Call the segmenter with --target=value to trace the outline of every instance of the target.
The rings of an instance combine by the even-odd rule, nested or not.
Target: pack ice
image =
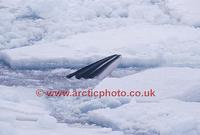
[[[0,90],[0,135],[42,135],[46,134],[53,135],[64,135],[68,134],[79,135],[153,135],[200,135],[200,68],[200,15],[199,0],[95,0],[56,0],[16,0],[12,1],[4,0],[0,0],[0,77],[1,81]],[[51,88],[58,85],[63,88],[68,88],[91,87],[96,90],[109,89],[135,90],[154,89],[156,97],[124,97],[84,98],[70,98],[62,97],[56,98],[36,97],[35,92],[38,87],[45,88]],[[109,78],[107,78],[100,82],[95,80],[65,80],[62,76],[71,71],[73,71],[102,58],[113,54],[121,54],[123,58],[119,68],[114,71]],[[140,69],[133,72],[128,69]]]

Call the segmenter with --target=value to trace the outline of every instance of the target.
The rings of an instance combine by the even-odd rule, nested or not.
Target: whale
[[[68,78],[76,77],[74,78],[79,79],[90,79],[94,78],[99,79],[103,79],[111,74],[112,71],[118,67],[118,66],[121,62],[121,58],[122,56],[117,54],[113,54],[115,55],[112,55],[97,61],[82,68],[66,76]]]

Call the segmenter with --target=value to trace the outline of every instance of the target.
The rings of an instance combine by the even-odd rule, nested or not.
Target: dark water
[[[77,69],[61,68],[54,69],[36,70],[25,69],[21,70],[16,70],[12,69],[8,66],[2,62],[0,62],[0,85],[13,86],[26,86],[24,87],[30,86],[30,87],[34,86],[38,87],[57,88],[81,88],[92,87],[96,85],[99,81],[94,79],[85,80],[71,79],[67,79],[65,76],[72,72],[76,70]],[[136,67],[134,68],[119,68],[113,71],[113,72],[110,77],[122,77],[127,75],[136,73],[145,69],[145,68],[140,67]]]
[[[71,88],[86,87],[91,85],[95,85],[95,80],[86,80],[88,81],[73,79],[68,79],[64,77],[71,72],[75,71],[71,69],[64,69],[58,68],[60,69],[39,70],[14,70],[2,63],[0,63],[0,85],[13,86],[30,86],[30,87],[34,86],[38,87],[57,88]],[[82,82],[84,81],[85,83]]]

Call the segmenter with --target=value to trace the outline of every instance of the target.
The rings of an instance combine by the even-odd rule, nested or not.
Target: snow
[[[57,120],[53,117],[48,115],[44,115],[46,116],[41,116],[43,117],[39,118],[37,122],[39,128],[40,127],[48,129],[52,129],[57,127],[56,126]]]
[[[86,134],[106,134],[110,135],[131,134],[136,134],[155,135],[159,134],[166,135],[198,135],[200,132],[200,118],[199,91],[200,71],[198,68],[174,67],[163,67],[150,69],[131,75],[121,78],[106,78],[93,89],[100,90],[105,88],[110,89],[141,89],[154,88],[156,92],[156,97],[146,98],[119,97],[91,98],[86,97],[80,98],[54,98],[36,97],[35,92],[36,88],[0,86],[0,111],[1,114],[0,119],[0,130],[2,135],[45,134],[61,134],[71,133],[77,135],[85,133]],[[84,123],[78,126],[71,123]],[[96,124],[94,125],[88,125],[85,123]]]
[[[131,101],[126,104],[116,108],[108,108],[93,110],[88,113],[89,121],[95,124],[100,125],[104,127],[109,127],[114,130],[118,130],[122,131],[127,134],[164,135],[198,135],[200,132],[199,128],[200,126],[200,110],[199,97],[200,95],[199,91],[200,87],[199,83],[200,79],[200,70],[193,68],[164,67],[162,68],[157,68],[151,69],[121,78],[106,78],[98,85],[93,89],[98,90],[118,90],[118,89],[127,91],[134,90],[142,91],[151,89],[155,89],[155,97],[133,97],[132,101]]]
[[[200,84],[199,86],[200,76],[200,70],[198,69],[181,67],[183,68],[171,67],[165,67],[161,68],[157,68],[151,69],[121,78],[107,78],[100,82],[101,83],[94,88],[96,90],[106,90],[104,89],[113,90],[118,90],[118,89],[130,92],[132,90],[137,90],[143,92],[144,90],[148,90],[153,89],[155,92],[156,97],[134,97],[139,101],[156,101],[169,98],[174,98],[186,101],[197,102],[199,102],[199,98],[200,94],[199,92]]]
[[[0,120],[3,121],[9,121],[11,122],[17,119],[20,120],[28,120],[33,121],[38,120],[40,116],[49,114],[49,112],[45,110],[45,105],[42,103],[44,99],[38,99],[35,95],[35,90],[34,90],[30,88],[18,87],[14,87],[0,86],[1,92],[0,90],[1,96],[0,100],[1,116]]]
[[[139,23],[162,24],[181,24],[199,27],[199,1],[197,0],[145,0],[89,0],[85,1],[79,0],[74,1],[68,0],[60,0],[56,1],[50,0],[36,0],[38,1],[30,0],[16,0],[12,1],[2,0],[0,2],[0,23],[0,49],[13,48],[30,45],[34,45],[41,42],[46,43],[57,40],[66,38],[71,35],[75,35],[78,33],[84,33],[94,31],[102,31],[115,28],[124,27],[132,25]]]
[[[200,104],[193,102],[184,102],[176,100],[172,100],[168,99],[169,100],[164,100],[160,102],[150,103],[140,103],[130,102],[129,104],[122,106],[118,108],[112,109],[107,108],[93,111],[89,113],[90,119],[91,122],[100,125],[107,127],[110,127],[116,130],[125,131],[123,132],[127,134],[131,134],[160,135],[196,135],[200,134],[200,129],[199,131],[200,123]]]
[[[136,1],[122,0],[118,1],[114,0],[104,0],[100,1],[96,0],[94,1],[90,0],[86,1],[78,0],[74,1],[68,0],[58,0],[60,1],[46,0],[47,1],[39,0],[36,1],[32,0],[17,0],[13,1],[1,0],[0,14],[1,18],[0,37],[0,49],[10,48],[14,48],[22,46],[32,45],[41,42],[50,42],[55,40],[62,39],[75,34],[79,33],[83,33],[91,31],[98,31],[120,27],[127,26],[135,23],[136,22],[144,22],[149,21],[153,23],[155,22],[162,23],[169,22],[169,17],[160,9],[158,4],[153,5],[150,1],[142,1],[138,2]],[[141,15],[136,12],[141,12],[143,7],[147,7],[146,8]],[[150,8],[152,12],[148,13]]]
[[[148,69],[141,72],[121,78],[106,78],[95,87],[94,90],[102,90],[106,89],[111,90],[119,90],[117,89],[126,90],[148,90],[152,87],[155,91],[156,97],[114,97],[94,98],[73,99],[53,100],[50,104],[52,109],[52,113],[60,122],[75,123],[92,123],[103,127],[112,128],[112,130],[122,131],[127,134],[140,134],[144,133],[145,135],[162,133],[162,135],[170,135],[168,134],[178,135],[183,134],[188,135],[192,134],[197,135],[199,132],[200,117],[199,116],[199,91],[200,71],[199,69],[182,67],[164,67],[160,68]],[[185,125],[188,128],[184,128]]]
[[[86,135],[90,134],[101,135],[123,135],[123,133],[118,131],[113,131],[109,128],[101,128],[93,126],[76,126],[78,125],[72,126],[61,123],[58,123],[55,129],[50,129],[48,130],[44,128],[39,128],[34,124],[36,123],[28,123],[18,122],[18,128],[14,135],[17,133],[17,135],[27,135],[25,134],[34,135],[36,134],[41,135],[47,134],[50,135],[58,135],[56,134],[63,135],[69,134],[78,135]],[[5,135],[7,135],[6,133]],[[24,126],[25,125],[27,126]]]
[[[49,107],[51,111],[51,113],[59,122],[72,123],[70,124],[77,123],[88,123],[88,112],[94,110],[102,108],[115,108],[121,106],[130,102],[132,100],[129,98],[117,98],[107,97],[99,99],[100,98],[84,97],[77,97],[71,98],[67,97],[69,98],[51,99],[49,100],[47,104]]]
[[[81,135],[86,134],[84,135],[93,134],[98,135],[102,134],[109,135],[122,135],[123,133],[119,131],[113,131],[109,128],[100,128],[95,126],[85,125],[68,125],[64,123],[58,123],[56,119],[52,116],[49,114],[51,113],[49,108],[46,103],[48,103],[46,99],[41,97],[37,97],[35,94],[35,88],[19,87],[14,87],[0,86],[0,134],[3,135],[25,135],[27,134],[32,135],[36,134],[41,135],[45,134],[54,135],[60,134],[61,135],[68,133],[76,135]]]
[[[199,27],[200,25],[200,15],[199,17],[200,13],[199,7],[200,1],[198,0],[175,0],[177,1],[171,0],[166,0],[166,6],[168,7],[169,11],[170,14],[176,18],[177,18],[177,20],[183,24],[191,25],[192,26]]]
[[[131,134],[140,135],[200,135],[200,84],[200,52],[200,17],[199,0],[75,0],[77,1],[69,0],[15,0],[11,1],[5,0],[0,0],[0,135],[42,135],[46,134],[51,135],[64,135],[68,134],[79,135],[127,135]],[[96,90],[108,89],[137,90],[147,90],[151,89],[155,90],[156,97],[106,97],[100,98],[78,97],[72,97],[68,98],[64,97],[36,97],[35,92],[37,88],[48,89],[94,88]],[[122,61],[118,69],[112,72],[111,76],[102,81],[96,80],[85,80],[69,79],[63,78],[69,73],[88,64],[112,54],[122,54]]]
[[[32,69],[55,68],[66,67],[70,68],[79,67],[79,68],[103,57],[113,54],[122,54],[122,62],[121,67],[152,67],[164,65],[165,66],[184,66],[199,67],[199,63],[198,61],[200,58],[199,51],[200,31],[194,28],[186,26],[160,25],[139,24],[129,27],[116,29],[112,30],[108,30],[103,32],[94,32],[83,34],[79,34],[66,39],[53,42],[46,44],[39,44],[34,46],[30,46],[14,49],[4,50],[0,52],[0,56],[1,60],[8,64],[11,68],[16,69]]]

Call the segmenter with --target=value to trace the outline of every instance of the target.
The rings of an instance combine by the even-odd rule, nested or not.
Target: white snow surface
[[[101,58],[110,55],[117,53],[118,54],[122,54],[122,60],[121,67],[143,67],[166,66],[184,66],[199,67],[200,56],[199,52],[200,52],[199,44],[200,46],[200,33],[199,29],[187,26],[161,25],[138,24],[130,27],[122,28],[100,32],[94,32],[83,34],[79,34],[63,40],[61,40],[47,44],[41,44],[13,49],[4,50],[0,52],[0,59],[6,63],[11,67],[15,69],[22,69],[27,68],[34,69],[47,68],[66,67],[70,68],[77,67],[81,67]]]
[[[171,14],[173,16],[183,24],[192,25],[190,26],[199,27],[200,25],[200,16],[199,18],[200,12],[199,7],[200,1],[198,0],[175,0],[177,1],[171,0],[166,0],[166,7],[168,7],[169,14]]]
[[[13,48],[35,44],[39,42],[44,42],[46,43],[60,39],[66,38],[68,36],[91,31],[101,31],[120,27],[124,27],[136,24],[137,23],[164,24],[180,24],[198,27],[200,24],[200,20],[199,16],[200,12],[199,6],[199,0],[127,0],[75,0],[77,1],[69,0],[56,0],[58,1],[50,0],[14,0],[10,1],[6,0],[0,0],[0,49]]]
[[[89,112],[89,121],[98,125],[101,125],[106,127],[110,127],[115,130],[123,131],[127,134],[134,134],[138,135],[142,134],[147,135],[196,135],[200,134],[200,103],[199,105],[200,90],[199,92],[200,87],[199,83],[200,79],[200,69],[184,68],[154,68],[156,69],[151,69],[132,75],[121,78],[106,78],[94,89],[99,90],[105,90],[103,89],[112,90],[127,90],[125,91],[135,90],[142,91],[151,89],[155,89],[155,97],[143,97],[133,98],[137,101],[133,100],[127,104],[113,109],[108,108],[95,110]]]
[[[107,108],[93,111],[89,113],[90,118],[91,122],[107,127],[111,127],[116,130],[120,130],[127,134],[142,135],[140,134],[147,135],[199,135],[200,133],[200,104],[193,102],[182,102],[177,100],[173,100],[167,99],[169,100],[164,100],[160,102],[150,103],[138,103],[132,102],[126,105],[122,106],[118,108],[112,109]]]
[[[52,116],[50,114],[50,109],[47,105],[47,100],[44,98],[35,96],[35,91],[37,91],[33,88],[18,87],[14,87],[0,86],[0,135],[28,135],[26,134],[33,135],[37,134],[40,135],[48,134],[51,135],[58,135],[56,134],[63,135],[69,134],[78,135],[86,135],[91,134],[100,135],[104,134],[105,135],[122,135],[123,133],[119,131],[114,131],[113,132],[111,128],[102,128],[90,125],[79,125],[81,124],[73,125],[68,125],[64,123],[58,123],[56,119]]]
[[[91,98],[92,97],[76,98],[65,97],[53,98],[37,97],[35,94],[37,88],[13,87],[1,86],[0,96],[0,110],[1,115],[0,120],[0,130],[2,135],[8,135],[43,134],[61,134],[71,133],[77,135],[85,133],[86,134],[107,134],[111,135],[128,134],[134,134],[138,135],[142,134],[147,135],[198,135],[200,132],[200,114],[199,92],[200,70],[192,68],[179,68],[166,67],[164,68],[157,68],[151,69],[121,78],[108,78],[103,80],[100,84],[95,87],[95,90],[122,88],[123,89],[141,89],[154,88],[156,92],[156,97],[147,98],[147,97],[139,99],[132,97],[119,97]],[[76,125],[70,125],[70,123],[83,123]],[[88,125],[86,123],[97,125],[96,126]],[[64,122],[69,124],[60,123],[58,122]]]
[[[131,134],[138,135],[200,135],[200,129],[200,27],[200,0],[74,0],[0,0],[0,77],[1,81],[0,90],[0,135],[42,135],[46,134],[51,135],[64,135],[68,134],[77,135],[127,135]],[[155,90],[156,97],[108,97],[100,98],[78,97],[73,98],[63,97],[54,98],[38,97],[35,94],[36,89],[41,88],[57,86],[60,88],[71,88],[90,87],[97,84],[95,90],[111,89],[132,90],[147,90],[151,89]],[[98,84],[98,80],[65,80],[64,76],[76,68],[80,68],[88,64],[112,54],[122,54],[122,60],[120,67],[113,72],[110,78],[107,78]],[[111,78],[118,76],[123,78]]]
[[[149,69],[142,72],[137,73],[133,75],[126,76],[122,78],[107,78],[100,82],[101,83],[94,88],[94,89],[99,90],[106,90],[104,89],[113,90],[123,90],[128,92],[133,91],[141,91],[139,92],[147,91],[151,89],[155,90],[155,96],[151,97],[134,97],[139,101],[157,101],[170,98],[173,98],[186,101],[195,102],[199,102],[200,90],[199,92],[200,87],[199,83],[200,79],[200,69],[198,68],[183,68],[162,67],[164,68],[159,68]]]

